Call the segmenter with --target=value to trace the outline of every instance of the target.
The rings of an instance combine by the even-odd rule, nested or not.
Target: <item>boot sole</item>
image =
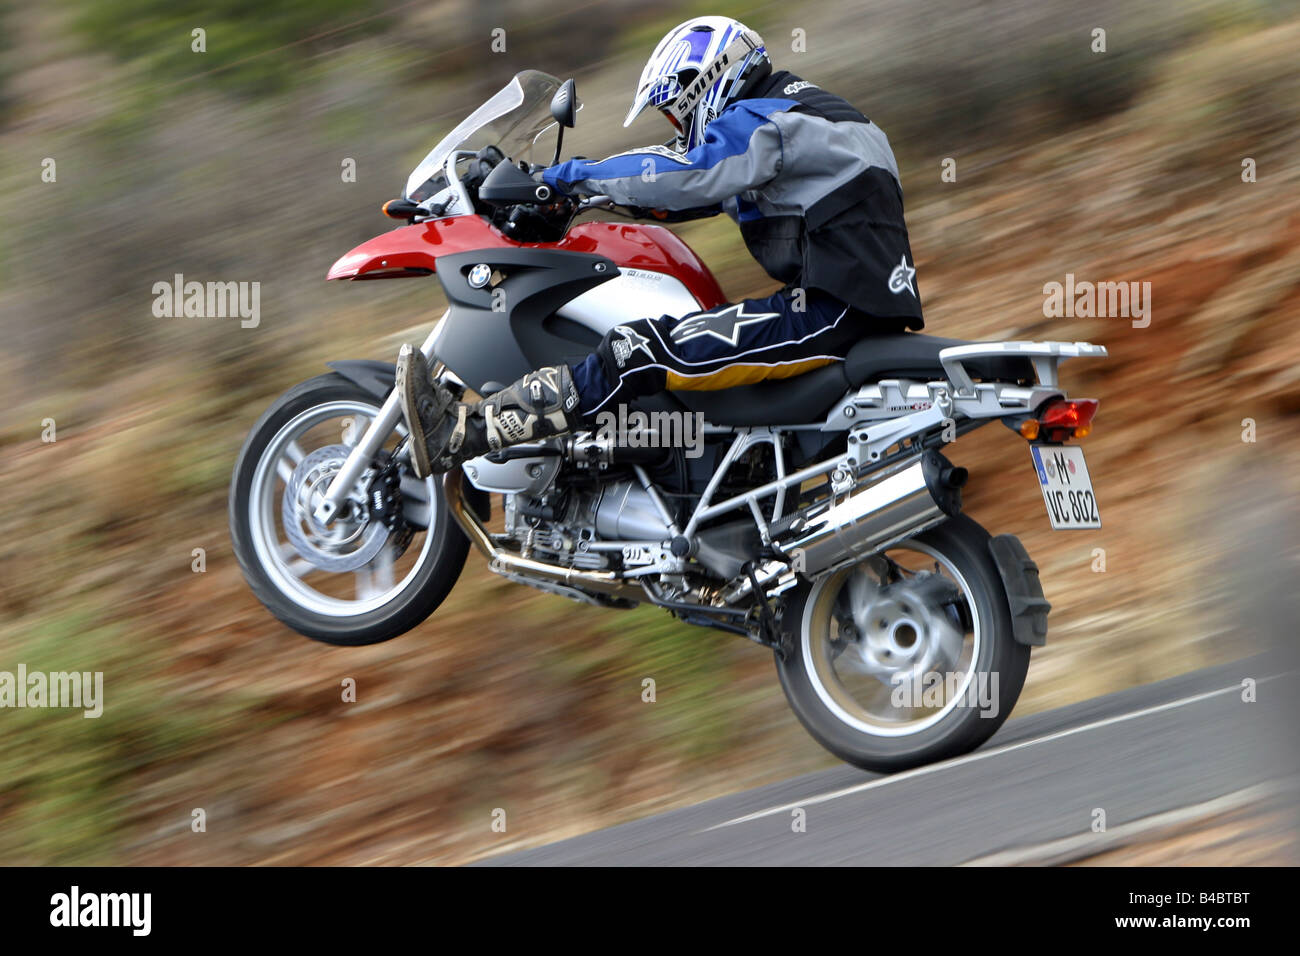
[[[395,389],[399,395],[403,414],[408,430],[408,446],[410,450],[412,469],[416,477],[422,479],[428,478],[433,472],[428,454],[424,428],[416,409],[415,379],[409,374],[409,366],[414,360],[413,356],[408,360],[405,355],[398,358],[396,372]]]

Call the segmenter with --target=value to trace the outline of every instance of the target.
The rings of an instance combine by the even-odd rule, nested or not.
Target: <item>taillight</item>
[[[1086,437],[1091,431],[1091,424],[1099,405],[1098,400],[1088,399],[1059,400],[1048,403],[1040,411],[1037,417],[1038,428],[1035,435],[1024,435],[1028,438],[1043,436],[1050,441],[1061,441],[1071,437],[1080,438]],[[1022,424],[1021,434],[1026,434]]]

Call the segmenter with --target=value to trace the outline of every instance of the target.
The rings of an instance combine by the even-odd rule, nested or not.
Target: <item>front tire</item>
[[[234,467],[228,508],[232,545],[247,583],[264,606],[281,622],[304,636],[334,645],[357,646],[389,640],[417,626],[441,604],[457,580],[466,558],[469,543],[447,511],[439,481],[414,479],[407,461],[402,461],[401,488],[412,495],[407,507],[419,511],[423,525],[400,553],[395,539],[374,550],[375,556],[357,568],[348,566],[349,554],[339,556],[346,571],[337,573],[310,564],[286,532],[283,516],[285,489],[304,457],[312,454],[307,437],[328,441],[335,421],[350,422],[343,443],[324,446],[346,452],[347,434],[356,437],[380,410],[380,400],[339,374],[328,373],[299,384],[279,398],[260,418],[246,440]],[[384,528],[371,529],[358,517],[356,541],[384,534]],[[406,430],[400,425],[388,443],[394,446]]]
[[[791,651],[777,661],[778,673],[790,706],[809,733],[836,757],[865,770],[893,772],[966,753],[983,743],[1002,725],[1017,700],[1027,672],[1030,648],[1014,640],[1011,614],[1003,583],[987,546],[991,536],[972,519],[959,515],[887,552],[888,563],[877,557],[802,585],[794,592],[782,618]]]

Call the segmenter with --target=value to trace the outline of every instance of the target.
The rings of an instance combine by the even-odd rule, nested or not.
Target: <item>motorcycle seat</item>
[[[945,379],[939,356],[940,351],[949,347],[975,344],[967,341],[909,332],[871,336],[860,340],[850,349],[845,362],[846,377],[853,387],[887,378],[904,378],[924,380]],[[967,360],[963,364],[970,375],[976,380],[1011,382],[1034,381],[1036,376],[1030,359],[1014,356],[992,356]]]
[[[833,404],[852,388],[887,378],[904,378],[926,381],[945,378],[938,353],[946,347],[970,344],[966,341],[911,332],[892,332],[865,337],[853,345],[844,360],[797,376],[714,391],[675,391],[670,394],[691,412],[701,412],[710,424],[729,427],[809,424],[824,418]],[[1035,380],[1032,363],[1026,358],[1000,356],[968,360],[964,366],[976,380],[1015,382]]]

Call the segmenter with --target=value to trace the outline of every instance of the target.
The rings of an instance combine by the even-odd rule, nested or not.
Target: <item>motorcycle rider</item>
[[[786,71],[774,71],[760,36],[731,18],[711,16],[687,20],[661,39],[642,72],[625,128],[649,105],[662,111],[677,131],[673,145],[636,149],[600,161],[570,160],[544,170],[540,177],[561,195],[608,195],[618,204],[640,208],[659,220],[678,221],[725,212],[737,223],[750,253],[783,288],[772,294],[678,317],[646,318],[618,325],[584,361],[539,369],[476,403],[457,402],[447,388],[431,381],[424,355],[408,343],[399,354],[396,385],[412,440],[412,467],[420,478],[489,452],[571,431],[609,405],[662,390],[709,390],[792,376],[842,359],[852,344],[868,333],[924,327],[896,162],[884,133],[844,100]]]

